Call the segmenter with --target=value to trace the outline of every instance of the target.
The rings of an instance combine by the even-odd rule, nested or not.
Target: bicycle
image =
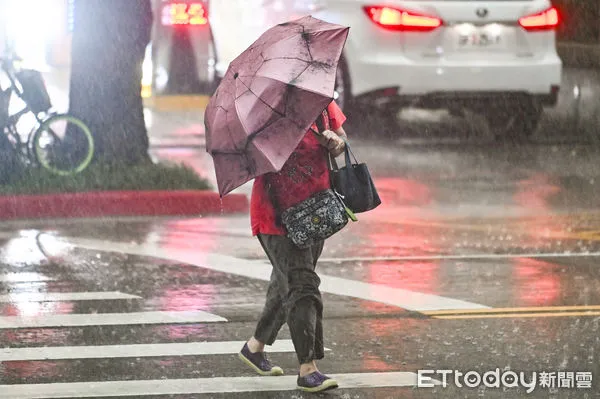
[[[90,129],[82,120],[66,113],[59,113],[54,110],[41,72],[31,69],[20,68],[18,64],[23,60],[10,51],[8,56],[0,57],[0,69],[8,78],[9,86],[5,89],[0,88],[0,127],[10,140],[13,149],[25,164],[37,164],[54,174],[66,176],[79,173],[86,169],[92,161],[94,153],[94,141]],[[35,116],[36,125],[23,140],[17,126],[20,119],[29,112]],[[10,104],[13,93],[22,100],[25,105],[20,111],[10,115]]]

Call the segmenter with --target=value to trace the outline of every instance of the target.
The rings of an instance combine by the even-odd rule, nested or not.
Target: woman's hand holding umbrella
[[[333,157],[337,157],[343,153],[345,149],[345,142],[343,138],[335,132],[330,130],[325,130],[316,136],[320,144],[327,148],[329,152]]]

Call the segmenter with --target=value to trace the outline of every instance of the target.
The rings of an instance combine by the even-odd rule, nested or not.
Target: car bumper
[[[441,60],[427,64],[420,63],[416,64],[401,58],[395,60],[404,62],[361,61],[354,63],[351,72],[353,96],[357,97],[392,87],[398,87],[397,94],[401,96],[422,96],[434,93],[485,93],[504,92],[527,93],[533,95],[546,96],[551,100],[553,88],[561,85],[562,61],[556,56],[550,56],[544,59],[526,64],[519,62],[504,62],[500,63],[484,62],[470,62],[466,64]]]

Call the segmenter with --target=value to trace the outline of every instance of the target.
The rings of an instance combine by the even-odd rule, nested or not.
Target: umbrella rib
[[[316,29],[315,29],[311,32],[324,32],[334,30],[338,30],[343,29],[346,27],[339,25],[329,23],[331,24],[329,24],[325,26],[320,26]],[[278,24],[277,26],[285,27],[288,26],[300,26],[304,28],[304,27],[305,26],[298,22],[300,20],[293,20],[295,21],[290,21]]]
[[[294,85],[293,81],[299,78],[302,74],[306,72],[311,65],[313,65],[313,62],[310,62],[291,82],[287,83],[274,77],[265,76],[261,75],[240,75],[239,77],[255,78],[259,76],[266,79],[271,79],[282,83],[288,85]],[[319,93],[313,90],[309,89],[299,86],[297,86],[297,87],[312,93],[315,94],[320,95],[323,93]],[[254,94],[256,97],[256,93],[251,93]],[[286,115],[282,115],[280,116],[284,116]],[[268,104],[265,105],[269,106]],[[332,67],[334,66],[329,66]]]
[[[310,62],[292,81],[296,80],[303,74],[307,71],[311,64]]]
[[[276,120],[272,120],[263,126],[258,130],[248,135],[248,138],[246,142],[246,148],[250,143],[252,139],[257,136],[269,127],[276,122]],[[288,90],[286,90],[285,97],[286,95],[286,99],[284,102],[286,109],[286,110],[282,116],[282,117],[286,117],[288,121],[289,121],[295,124],[299,129],[303,129],[304,127],[299,124],[296,120],[288,118],[287,117],[287,96],[289,96],[289,87],[288,85]]]
[[[210,152],[212,153],[210,154],[229,155],[243,155],[246,153],[243,151],[236,151],[218,150],[214,150]]]
[[[260,96],[253,92],[251,88],[247,86],[244,82],[240,80],[241,83],[246,87],[248,91],[252,94],[261,102],[268,107],[274,112],[280,116],[283,117],[287,116],[284,114],[286,113],[282,113],[274,108],[260,97]]]
[[[293,85],[299,89],[301,89],[313,94],[320,95],[322,96],[323,94],[307,88],[305,87],[297,86]],[[303,73],[307,71],[311,64],[310,64],[306,66],[303,71],[298,74],[289,84],[292,84],[292,82],[300,77]]]
[[[272,120],[270,121],[255,132],[252,133],[248,135],[245,147],[246,150],[247,148],[254,137],[261,133],[277,121],[278,120]],[[286,117],[286,115],[282,115],[282,117]],[[290,121],[294,122],[296,122],[290,119],[289,119]]]
[[[229,137],[232,142],[235,142],[235,140],[233,140],[234,136],[231,130],[231,126],[228,124],[226,124],[227,134],[228,132]],[[220,106],[216,107],[222,109],[225,113],[227,116],[229,113],[229,111],[224,108],[225,107]],[[239,149],[238,151],[240,151]]]
[[[296,60],[310,64],[310,63],[314,62],[310,60],[305,60],[301,58],[297,57],[292,57],[284,56],[282,57],[275,57],[267,59],[264,59],[264,62],[266,62],[274,60],[281,60],[279,59],[286,60]]]
[[[315,60],[314,59],[312,55],[308,41],[308,39],[305,39],[304,36],[305,34],[308,38],[308,34],[304,26],[302,26],[302,33],[301,37],[302,37],[306,46],[310,59],[311,62]]]
[[[300,86],[295,86],[295,87],[317,95],[322,95],[322,93],[317,92],[308,88],[307,88]],[[303,73],[305,73],[312,64],[312,63],[308,65],[307,66],[294,80],[298,79]]]

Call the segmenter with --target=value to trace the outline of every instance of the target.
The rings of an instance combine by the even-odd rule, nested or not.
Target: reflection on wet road
[[[407,144],[405,139],[359,138],[353,147],[359,160],[369,163],[384,204],[373,212],[359,215],[359,220],[328,241],[319,267],[324,295],[327,357],[319,364],[325,372],[337,375],[343,388],[331,395],[352,398],[384,398],[477,397],[595,398],[600,390],[600,216],[597,161],[599,150],[580,144],[538,144],[491,146],[487,144]],[[250,235],[248,214],[199,218],[132,218],[66,221],[29,221],[5,223],[0,238],[0,357],[2,377],[0,397],[14,398],[103,397],[196,397],[299,398],[311,396],[293,392],[297,365],[286,326],[270,357],[285,369],[287,377],[257,378],[236,359],[237,351],[252,332],[263,304],[270,268],[256,239]],[[418,369],[486,372],[497,368],[503,372],[555,373],[553,388],[540,382],[534,392],[526,395],[524,388],[458,387],[452,380],[448,387],[416,388]],[[210,159],[202,147],[154,148],[154,156],[186,162],[211,178]],[[247,184],[238,192],[250,192]]]

